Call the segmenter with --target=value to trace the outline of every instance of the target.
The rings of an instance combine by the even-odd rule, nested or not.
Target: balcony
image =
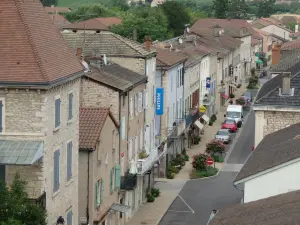
[[[136,188],[137,184],[137,176],[133,174],[129,174],[130,173],[126,174],[127,175],[121,177],[121,189],[124,190],[134,190]]]
[[[156,148],[151,150],[147,158],[142,159],[138,159],[137,164],[137,173],[138,175],[142,175],[148,171],[152,166],[154,163],[158,158],[158,148]]]
[[[186,127],[186,120],[181,119],[177,121],[177,137],[179,136],[185,131]]]

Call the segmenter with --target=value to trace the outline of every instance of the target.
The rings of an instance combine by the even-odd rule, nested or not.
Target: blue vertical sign
[[[156,115],[163,115],[164,103],[164,89],[162,88],[156,88],[156,96],[155,94],[156,102]]]
[[[208,77],[206,79],[206,88],[209,89],[211,85],[211,79],[212,78]]]

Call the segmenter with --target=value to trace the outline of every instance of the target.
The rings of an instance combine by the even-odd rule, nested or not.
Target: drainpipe
[[[87,184],[87,201],[86,214],[88,224],[89,222],[89,201],[90,203],[89,199],[90,195],[89,194],[89,188],[90,184],[89,186],[90,180],[90,152],[88,152],[88,169],[87,173],[88,171]]]
[[[121,114],[122,110],[121,109],[122,105],[121,101],[122,99],[122,97],[119,92],[119,120],[121,127],[120,125],[119,132],[119,158],[118,156],[119,160],[119,165],[121,165],[121,146],[122,134],[121,135],[122,124],[121,126],[122,120]]]

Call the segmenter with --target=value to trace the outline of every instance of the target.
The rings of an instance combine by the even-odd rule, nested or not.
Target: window
[[[148,94],[147,90],[143,90],[143,109],[147,109],[148,105]]]
[[[71,179],[72,175],[72,141],[71,141],[67,143],[67,181],[69,181]]]
[[[126,98],[126,96],[124,94],[122,97],[122,102],[123,108],[125,106]]]
[[[138,144],[138,136],[135,136],[134,141],[135,141],[134,145],[135,151],[135,160],[137,163],[138,157],[138,149],[139,151]]]
[[[104,199],[104,179],[102,178],[96,182],[95,187],[95,207],[96,209],[99,205],[103,203]]]
[[[138,94],[138,112],[142,112],[143,106],[143,95],[140,91]]]
[[[125,140],[126,136],[126,120],[125,116],[123,116],[121,122],[121,130],[122,140]]]
[[[115,174],[115,168],[113,167],[110,171],[110,194],[112,194],[114,190],[115,186],[114,188],[115,185],[114,183],[115,181],[115,176],[114,178]]]
[[[129,114],[130,118],[133,118],[133,97],[130,97],[129,106]]]
[[[144,149],[143,148],[143,128],[141,128],[140,131],[140,150]]]
[[[67,213],[67,225],[72,225],[73,219],[73,214],[71,210]]]
[[[73,93],[69,93],[68,98],[68,104],[69,102],[68,107],[68,120],[71,120],[73,117]]]
[[[138,103],[139,105],[138,100],[138,96],[139,98],[138,93],[136,93],[134,98],[135,106],[134,110],[135,112],[135,116],[139,115],[138,114]]]
[[[121,176],[120,169],[120,165],[117,165],[115,168],[115,188],[120,188],[120,182]]]
[[[56,98],[58,99],[55,99],[55,128],[58,128],[60,125],[60,105],[61,101],[60,98]]]
[[[4,128],[4,119],[3,121],[4,115],[4,101],[2,100],[0,100],[0,132],[3,132]]]
[[[59,163],[60,159],[60,151],[59,149],[54,152],[54,170],[53,168],[54,173],[53,190],[54,194],[57,190],[58,191],[60,183],[59,178],[59,173],[60,173],[59,169],[60,161]]]

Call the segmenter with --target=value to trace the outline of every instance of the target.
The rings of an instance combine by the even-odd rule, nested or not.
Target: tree
[[[161,5],[162,8],[164,12],[168,19],[168,25],[169,29],[173,32],[174,36],[182,35],[184,32],[185,25],[190,23],[191,22],[189,13],[188,12],[183,4],[184,3],[173,1],[166,1],[165,3]]]
[[[228,12],[228,18],[237,19],[246,19],[248,16],[248,6],[245,1],[246,0],[231,0],[229,1]]]
[[[275,0],[261,0],[259,3],[258,8],[257,15],[255,15],[259,18],[264,17],[270,17],[274,12]]]
[[[1,221],[0,225],[46,225],[46,214],[45,210],[40,207],[39,205],[35,204],[28,200],[28,196],[25,190],[26,182],[21,179],[19,174],[16,175],[9,191],[4,182],[0,182],[0,203]]]
[[[214,13],[214,17],[218,18],[219,19],[223,19],[227,18],[228,14],[229,1],[227,0],[213,0],[213,3],[212,8]]]

